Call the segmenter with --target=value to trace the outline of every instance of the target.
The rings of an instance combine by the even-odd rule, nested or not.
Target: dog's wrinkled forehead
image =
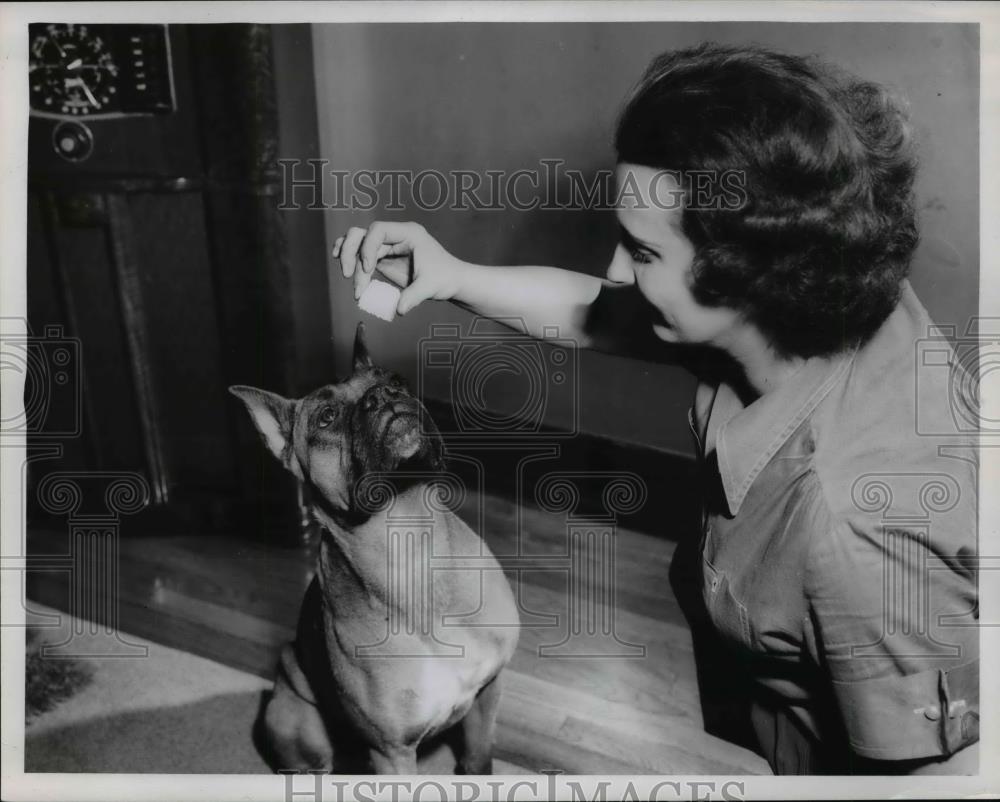
[[[312,392],[303,399],[305,404],[321,405],[327,403],[335,403],[349,405],[357,403],[368,389],[379,381],[375,371],[366,371],[365,373],[352,375],[349,379],[338,383],[326,385]]]
[[[407,389],[404,381],[395,374],[376,367],[372,367],[354,374],[347,380],[319,388],[300,400],[296,412],[296,428],[308,437],[321,429],[330,432],[344,432],[349,425],[351,412],[353,408],[373,386],[384,384],[392,385],[403,390]]]

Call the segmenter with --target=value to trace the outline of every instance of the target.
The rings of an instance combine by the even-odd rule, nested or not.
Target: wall
[[[613,166],[612,130],[622,99],[655,53],[711,39],[723,43],[754,42],[803,54],[815,53],[859,75],[894,86],[909,98],[924,161],[918,187],[923,239],[914,266],[913,283],[935,319],[962,325],[976,312],[978,287],[978,31],[975,25],[903,24],[749,24],[667,23],[633,24],[485,24],[315,25],[313,31],[321,154],[336,169],[500,169],[537,168],[542,158],[562,158],[568,167],[589,171]],[[414,219],[423,223],[449,250],[465,259],[495,264],[544,263],[601,274],[614,248],[614,224],[611,212],[567,211],[422,211],[411,209],[404,212],[325,211],[327,244],[351,225],[365,225],[374,219]],[[694,387],[689,376],[678,367],[588,352],[580,354],[580,396],[576,401],[553,395],[546,422],[565,427],[577,408],[582,430],[688,454],[690,441],[685,414]],[[427,303],[406,317],[385,325],[368,317],[371,346],[379,358],[415,381],[419,363],[418,342],[435,322],[457,322],[467,327],[471,316],[449,304]],[[334,344],[340,369],[344,370],[355,325],[359,318],[349,283],[333,276],[330,281]],[[500,405],[515,403],[517,390],[494,383],[488,390]],[[443,385],[435,385],[430,394],[446,393]]]

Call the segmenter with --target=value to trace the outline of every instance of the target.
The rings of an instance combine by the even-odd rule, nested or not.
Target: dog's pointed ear
[[[375,366],[369,354],[366,341],[366,331],[364,322],[359,322],[356,329],[356,333],[353,351],[353,370],[356,372]]]
[[[256,427],[268,449],[282,464],[286,464],[286,451],[291,437],[295,402],[273,393],[248,386],[230,386],[228,391],[241,400],[246,406]]]

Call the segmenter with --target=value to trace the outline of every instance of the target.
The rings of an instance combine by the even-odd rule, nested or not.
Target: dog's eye
[[[325,407],[320,413],[317,418],[317,425],[321,428],[325,428],[331,425],[336,420],[336,410],[332,407]]]

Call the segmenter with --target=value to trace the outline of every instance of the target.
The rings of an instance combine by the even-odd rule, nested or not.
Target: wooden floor
[[[770,773],[760,756],[704,732],[690,631],[667,579],[674,546],[669,540],[618,527],[613,574],[586,576],[574,594],[569,591],[567,522],[563,517],[531,508],[518,509],[504,498],[469,495],[459,514],[480,531],[504,565],[522,607],[523,630],[517,652],[507,671],[498,725],[497,757],[534,770],[557,769],[573,774],[721,774]],[[313,550],[268,547],[219,536],[154,536],[122,539],[117,613],[121,630],[270,678],[279,647],[292,637],[300,599],[310,577]],[[578,635],[568,640],[571,598],[592,600],[594,606],[584,611],[583,625],[596,621],[612,591],[614,636],[585,642]],[[28,598],[71,612],[66,572],[36,572],[29,577]],[[33,555],[67,553],[67,531],[31,531],[28,544]],[[540,568],[527,569],[514,557],[519,547],[521,555],[532,555]]]

